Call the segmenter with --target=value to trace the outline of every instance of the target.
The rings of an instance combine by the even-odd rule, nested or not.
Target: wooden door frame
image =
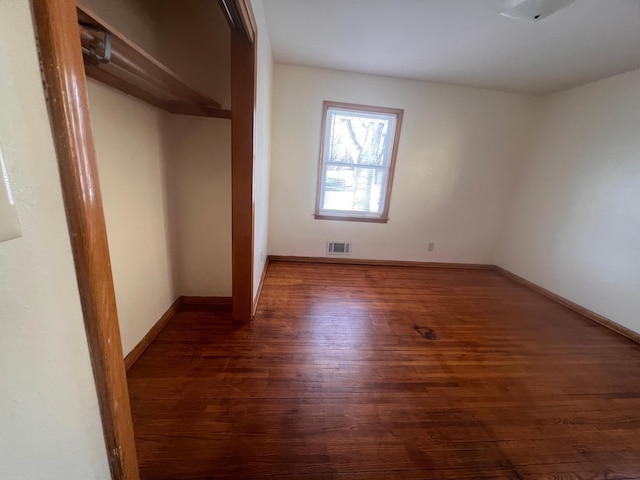
[[[257,60],[256,41],[258,33],[255,19],[249,0],[218,0],[227,18],[231,31],[231,91],[232,145],[232,314],[234,322],[243,323],[251,321],[253,317],[254,251],[254,188],[253,181],[255,146],[255,118],[257,71]]]
[[[99,404],[111,478],[115,480],[139,480],[139,472],[124,361],[120,334],[97,164],[89,113],[87,88],[76,13],[76,0],[32,0],[32,9],[42,68],[67,220],[90,356]],[[253,176],[255,89],[255,43],[256,31],[249,0],[224,0],[225,10],[232,28],[232,63],[235,69],[232,75],[232,101],[237,111],[232,117],[233,249],[234,321],[251,320],[253,255]],[[236,18],[231,18],[229,11],[236,12]],[[248,262],[241,255],[248,255]]]

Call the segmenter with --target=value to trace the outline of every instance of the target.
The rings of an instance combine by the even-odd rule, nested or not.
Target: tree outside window
[[[350,220],[380,222],[387,222],[392,182],[403,111],[399,109],[366,106],[324,101],[322,141],[317,198],[315,217],[321,219]]]

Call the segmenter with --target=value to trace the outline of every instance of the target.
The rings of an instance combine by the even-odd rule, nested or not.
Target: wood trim
[[[228,306],[232,306],[232,297],[223,297],[201,296],[180,296],[181,306],[196,305],[205,305]]]
[[[358,265],[385,266],[424,268],[470,269],[475,270],[493,270],[495,265],[485,264],[451,263],[443,262],[428,262],[406,261],[363,259],[336,257],[316,257],[294,256],[287,256],[269,255],[270,262],[290,262],[313,263],[335,264]]]
[[[111,33],[111,59],[110,63],[133,74],[141,79],[164,89],[179,98],[199,106],[204,110],[209,106],[220,109],[220,104],[214,100],[197,92],[188,86],[171,70],[146,52],[127,37],[83,5],[78,5],[78,15],[80,20]],[[88,48],[93,45],[100,51],[104,50],[103,40],[96,32],[84,26],[78,26],[82,47]]]
[[[499,266],[494,266],[494,270],[504,276],[526,287],[583,316],[605,327],[640,344],[640,334],[633,331],[608,318],[596,313],[549,290],[519,276]]]
[[[221,109],[219,103],[209,97],[202,95],[185,84],[175,73],[152,57],[117,30],[84,6],[78,6],[78,19],[84,23],[79,26],[81,43],[86,52],[92,46],[98,51],[104,50],[104,40],[101,34],[86,25],[91,25],[98,29],[108,31],[112,37],[111,61],[107,65],[113,65],[110,72],[100,65],[88,54],[84,54],[85,68],[87,76],[125,93],[171,113],[206,117],[231,118],[230,110]],[[124,71],[129,73],[127,78],[120,78]],[[140,85],[136,84],[140,80]]]
[[[132,367],[139,358],[166,326],[173,316],[179,311],[182,306],[214,306],[218,307],[225,306],[231,306],[232,301],[231,297],[190,296],[180,296],[175,301],[142,339],[125,358],[125,364],[127,372]]]
[[[404,110],[402,109],[329,101],[324,100],[323,107],[320,143],[320,156],[319,160],[316,193],[316,200],[314,218],[324,220],[336,220],[381,223],[387,223],[388,221],[391,196],[398,149],[400,138]],[[382,113],[390,114],[396,116],[396,123],[390,161],[386,188],[384,200],[384,207],[380,217],[358,216],[355,214],[345,216],[340,214],[332,215],[328,213],[321,213],[321,194],[323,178],[324,164],[324,151],[326,139],[326,129],[327,113],[329,108],[338,108],[365,112]]]
[[[239,16],[236,0],[218,0],[219,5],[228,25],[231,30],[241,28],[241,22],[239,22],[240,17]]]
[[[182,302],[182,297],[178,297],[174,302],[148,332],[124,359],[125,365],[127,371],[132,367],[139,358],[164,328],[174,315],[179,309]]]
[[[255,43],[257,32],[257,26],[253,11],[251,5],[250,0],[236,0],[244,32],[250,42]]]
[[[137,98],[153,106],[164,110],[168,110],[168,102],[155,96],[151,93],[109,72],[94,65],[85,65],[86,76],[126,94]]]
[[[231,119],[231,111],[229,110],[211,107],[207,107],[206,111],[203,111],[192,104],[188,103],[169,100],[165,109],[165,110],[172,114],[189,115],[194,116],[209,117],[227,119]]]
[[[241,32],[247,39],[251,43],[255,43],[257,32],[257,25],[253,11],[249,0],[218,0],[224,14],[231,29]]]
[[[58,161],[60,179],[85,326],[101,415],[107,455],[112,479],[123,480],[138,480],[139,476],[125,368],[123,358],[100,187],[89,114],[86,82],[77,21],[75,0],[37,0],[32,5],[48,102],[48,107]]]
[[[148,91],[109,72],[94,65],[89,64],[85,64],[85,71],[87,76],[95,80],[119,91],[125,94],[130,95],[155,107],[166,111],[173,114],[177,114],[206,117],[210,117],[227,119],[231,119],[231,111],[212,107],[208,107],[204,110],[190,103],[171,100],[168,101],[158,97]]]
[[[233,298],[232,313],[234,322],[247,322],[252,319],[253,305],[254,205],[253,177],[254,172],[255,114],[256,88],[256,47],[239,30],[231,30],[231,91],[232,113],[232,264],[232,294]]]
[[[268,268],[270,263],[270,258],[268,255],[265,261],[260,280],[254,301],[253,306],[252,313],[254,317],[255,315],[259,301],[262,291]]]

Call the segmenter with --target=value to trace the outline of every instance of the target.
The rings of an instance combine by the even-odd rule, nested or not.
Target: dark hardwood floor
[[[209,479],[475,479],[640,479],[640,346],[491,271],[282,263],[271,263],[254,323],[233,326],[229,312],[180,311],[128,373],[141,475],[146,480]]]

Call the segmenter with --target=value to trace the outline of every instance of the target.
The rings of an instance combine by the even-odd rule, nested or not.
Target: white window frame
[[[323,220],[338,220],[387,223],[398,147],[403,115],[404,111],[400,109],[329,101],[323,101],[322,126],[317,188],[316,195],[316,205],[314,217]],[[366,114],[391,116],[395,116],[395,128],[393,132],[393,140],[390,148],[388,165],[361,165],[360,168],[369,168],[373,170],[384,169],[387,173],[386,182],[381,193],[380,206],[379,212],[369,212],[349,210],[332,210],[323,208],[327,177],[326,173],[329,166],[347,166],[356,164],[335,163],[328,161],[325,157],[327,146],[331,139],[329,138],[331,125],[328,121],[331,115],[330,111],[341,111]]]

